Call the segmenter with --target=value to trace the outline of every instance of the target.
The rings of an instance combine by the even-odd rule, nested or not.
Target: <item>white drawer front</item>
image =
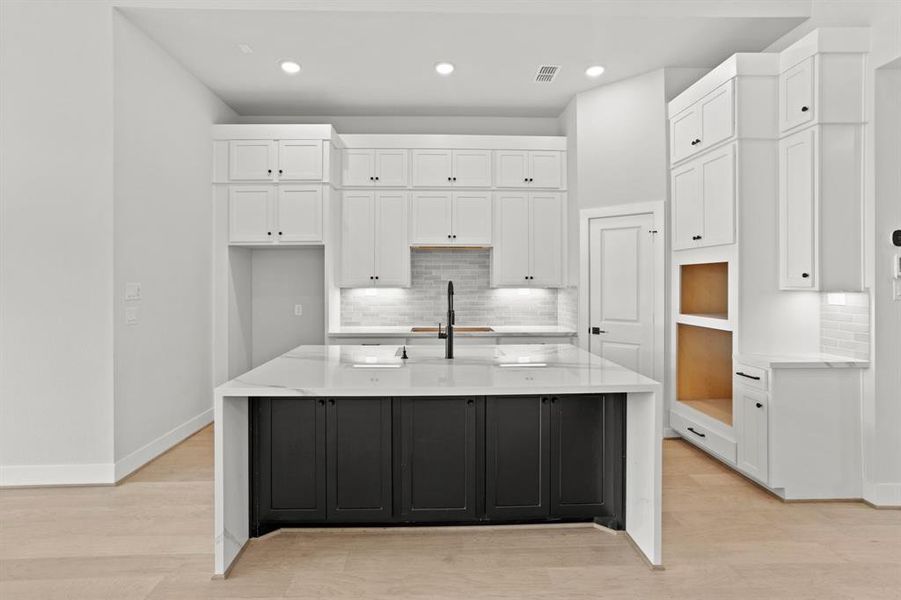
[[[734,383],[738,385],[742,385],[746,387],[763,391],[768,391],[768,375],[767,370],[761,368],[739,363],[734,363]]]
[[[718,456],[730,464],[735,465],[737,451],[735,442],[726,438],[689,418],[672,410],[670,416],[671,427],[685,439],[706,450]]]

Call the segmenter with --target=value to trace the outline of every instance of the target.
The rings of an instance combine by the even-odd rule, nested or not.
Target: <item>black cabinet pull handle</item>
[[[335,399],[329,399],[328,401],[330,405],[334,405],[335,403]]]
[[[268,172],[266,173],[271,175],[272,174],[272,170],[270,169],[268,169],[267,171]]]
[[[525,276],[525,279],[527,280],[530,278],[527,276]]]
[[[801,108],[801,112],[807,112],[809,109],[809,107],[807,106],[802,106]]]
[[[763,404],[758,402],[757,404],[756,402],[756,407],[758,408],[762,408],[763,406]]]
[[[376,176],[375,179],[377,181],[379,181],[380,178],[378,177],[380,176]]]
[[[474,400],[472,399],[468,399],[467,402],[468,405],[472,405],[474,402]]]
[[[452,181],[452,178],[450,177],[447,178],[448,181]]]
[[[457,236],[455,233],[452,237],[454,238],[452,239],[456,239],[457,237]]]
[[[279,169],[278,172],[280,175],[283,174],[283,170],[281,169]]]
[[[284,232],[280,231],[278,233],[279,236],[283,235],[283,233]]]
[[[447,235],[448,239],[451,239],[452,236],[453,235],[449,234]]]
[[[370,279],[373,280],[374,278],[374,276],[370,276]]]
[[[325,401],[324,399],[319,399],[318,402],[320,405],[324,405]]]
[[[697,431],[693,428],[692,427],[688,427],[687,430],[702,438],[706,438],[706,435]]]
[[[743,372],[736,372],[736,375],[744,377],[750,379],[759,381],[762,378],[758,376],[749,375]]]
[[[809,278],[809,273],[802,273],[802,278]]]
[[[272,234],[272,232],[270,231],[266,233],[268,234],[266,235],[271,236]]]
[[[375,279],[378,280],[379,278],[379,276],[375,276]]]
[[[370,181],[374,181],[374,177],[372,176],[370,176],[369,179]]]
[[[547,402],[547,398],[546,397],[542,397],[541,399],[541,403],[544,404],[548,403]]]
[[[556,403],[557,399],[556,397],[551,397],[551,403],[554,404]]]

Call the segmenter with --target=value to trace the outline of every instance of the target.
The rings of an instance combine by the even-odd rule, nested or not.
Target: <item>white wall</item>
[[[780,51],[816,28],[831,26],[870,26],[871,45],[866,76],[867,118],[865,129],[865,233],[866,284],[871,290],[871,329],[874,333],[871,354],[874,366],[864,373],[862,422],[863,426],[864,497],[873,503],[901,505],[901,452],[897,451],[901,430],[901,396],[896,383],[901,364],[901,341],[897,328],[901,303],[892,300],[885,281],[886,272],[884,264],[892,250],[885,243],[885,226],[880,219],[898,218],[898,194],[888,189],[877,198],[877,185],[889,186],[898,169],[898,162],[887,166],[887,175],[877,181],[876,164],[890,161],[895,149],[883,135],[893,136],[889,140],[897,140],[897,117],[894,111],[876,111],[876,82],[878,69],[901,58],[901,3],[889,1],[822,0],[812,3],[811,18],[772,44],[766,51]],[[888,90],[892,85],[890,75],[884,79]],[[897,96],[886,106],[897,107]],[[877,138],[887,145],[877,146]],[[901,227],[897,219],[893,226]]]
[[[151,39],[120,14],[114,12],[115,174],[114,246],[115,346],[115,454],[119,478],[212,419],[212,201],[210,189],[211,144],[210,125],[231,120],[237,115]],[[141,282],[143,291],[142,301],[124,301],[126,282]],[[125,306],[138,306],[140,322],[136,325],[125,325]]]
[[[0,484],[24,484],[48,481],[75,483],[111,477],[113,453],[113,133],[112,24],[109,7],[104,2],[76,1],[53,3],[3,0],[0,4],[0,62],[3,66],[0,96],[0,346]]]
[[[339,133],[354,134],[449,134],[472,135],[562,135],[557,117],[489,117],[445,116],[441,117],[423,116],[240,116],[233,122],[240,123],[289,123],[332,124]]]
[[[301,344],[324,344],[324,254],[322,248],[313,247],[297,249],[257,249],[252,251],[251,311],[252,315],[252,358],[254,367],[274,358]],[[302,304],[302,316],[294,315],[295,304]]]

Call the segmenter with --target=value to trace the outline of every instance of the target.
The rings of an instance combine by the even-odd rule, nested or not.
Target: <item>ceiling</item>
[[[759,51],[802,22],[804,17],[785,13],[763,16],[708,15],[690,16],[670,10],[660,16],[570,10],[565,12],[443,12],[384,10],[265,10],[149,8],[125,8],[126,17],[147,33],[241,115],[313,115],[557,116],[576,93],[663,67],[711,67],[738,51]],[[534,83],[537,66],[545,64],[562,66],[554,82],[547,84]],[[294,77],[283,74],[277,65],[280,58],[297,60],[303,71]],[[437,76],[433,67],[437,61],[452,61],[457,70],[449,77]],[[583,70],[594,63],[607,67],[599,79],[587,79]],[[254,51],[243,54],[237,45],[247,43]]]

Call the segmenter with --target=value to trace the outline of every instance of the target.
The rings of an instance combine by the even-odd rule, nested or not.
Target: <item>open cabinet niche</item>
[[[228,344],[228,377],[233,378],[272,359],[301,344],[323,344],[325,330],[324,255],[322,246],[279,248],[250,248],[233,246],[228,248],[229,270]],[[298,316],[295,310],[298,305],[302,307]]]
[[[715,263],[681,264],[680,314],[727,320],[729,316],[728,297],[728,262],[716,262]]]
[[[731,427],[733,423],[732,392],[732,332],[683,324],[679,324],[677,331],[677,397],[678,401]]]

